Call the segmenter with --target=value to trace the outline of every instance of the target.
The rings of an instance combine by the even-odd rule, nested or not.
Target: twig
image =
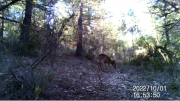
[[[13,76],[17,81],[22,82],[22,81],[18,79],[16,75],[15,75],[11,69],[10,70],[10,71]]]
[[[175,23],[173,24],[175,25],[171,25],[173,26],[166,31],[168,32],[176,25],[180,22],[180,19],[177,19],[179,20]]]
[[[36,59],[31,65],[31,68],[34,69],[35,69],[37,65],[47,57],[53,50],[54,49],[55,49],[57,45],[58,45],[61,40],[56,41],[58,40],[55,38],[52,42],[48,42],[47,44],[52,43],[52,45],[50,46],[52,46],[49,50],[48,52],[44,51],[41,56]],[[72,17],[73,19],[74,13],[68,18],[67,18],[64,20],[60,29],[60,33],[59,31],[58,36],[59,37],[62,35],[63,31],[64,28],[67,22],[69,22],[69,21]]]

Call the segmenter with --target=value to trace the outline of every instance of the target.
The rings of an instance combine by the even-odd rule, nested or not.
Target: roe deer
[[[99,63],[98,61],[98,66],[100,66],[101,67],[101,71],[102,71],[102,67],[101,66],[102,64],[106,64],[107,63],[109,67],[111,63],[112,65],[116,70],[116,65],[114,60],[112,61],[110,57],[109,57],[105,54],[99,54],[98,57]]]

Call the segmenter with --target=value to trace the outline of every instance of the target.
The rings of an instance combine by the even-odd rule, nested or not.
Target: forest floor
[[[90,60],[84,58],[80,58],[70,55],[64,55],[56,58],[56,60],[52,68],[52,69],[54,73],[53,77],[51,79],[48,89],[42,91],[40,95],[39,99],[54,100],[137,100],[142,99],[147,100],[145,99],[157,100],[159,99],[164,100],[180,100],[180,95],[179,90],[174,91],[170,89],[171,82],[168,80],[170,80],[168,76],[161,72],[154,72],[144,71],[144,69],[140,67],[126,66],[117,65],[117,69],[112,68],[112,66],[110,72],[100,72],[100,76],[102,80],[102,85],[100,82],[98,78],[97,65],[96,63]],[[133,88],[138,86],[144,86],[141,88],[145,88],[149,90],[145,92],[147,94],[146,99],[145,96],[140,98],[135,98],[135,97],[134,93],[136,93],[138,89]],[[152,86],[156,87],[161,86],[161,91],[151,91],[150,88]],[[152,94],[148,98],[148,95],[146,92],[148,92]],[[142,95],[143,96],[143,92],[140,92]]]

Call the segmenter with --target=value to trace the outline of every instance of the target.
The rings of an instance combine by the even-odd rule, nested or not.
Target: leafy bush
[[[6,36],[3,40],[3,42],[5,46],[4,52],[5,50],[6,52],[6,53],[19,55],[26,56],[35,57],[39,56],[41,46],[40,42],[41,38],[36,36],[38,35],[36,34],[31,33],[29,37],[29,41],[25,46],[21,47],[20,46],[20,41],[18,37],[20,37],[16,34],[10,34]],[[1,38],[0,40],[2,41]]]
[[[130,61],[130,65],[141,66],[144,61],[150,61],[149,57],[141,55],[138,55],[138,56]]]
[[[150,63],[154,64],[153,65],[153,69],[156,71],[161,71],[165,68],[163,68],[165,65],[165,63],[160,63],[160,59],[159,61],[158,57]],[[162,66],[163,66],[163,67],[162,68]]]
[[[90,60],[93,60],[95,56],[92,54],[88,54],[84,57]]]
[[[178,82],[174,81],[175,82],[172,82],[171,86],[170,86],[172,90],[176,90],[174,91],[179,90],[179,88],[180,84]]]
[[[94,55],[92,50],[89,50],[87,54],[86,52],[85,58],[90,59],[88,60],[93,60],[95,56],[96,55]]]

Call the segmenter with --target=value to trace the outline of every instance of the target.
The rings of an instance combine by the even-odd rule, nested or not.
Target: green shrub
[[[160,64],[160,60],[158,60],[157,58],[151,62],[153,65],[153,69],[156,71],[161,71],[165,68],[161,67],[165,65],[162,61]]]
[[[84,57],[90,60],[93,60],[95,56],[92,54],[88,54]]]
[[[90,60],[93,60],[95,56],[92,51],[93,50],[89,50],[85,57],[86,58]]]
[[[20,42],[18,34],[11,34],[7,35],[4,39],[3,37],[3,42],[4,42],[5,47],[4,51],[6,51],[6,53],[13,54],[13,55],[17,55],[26,56],[35,57],[39,56],[40,52],[41,44],[40,45],[41,41],[40,43],[41,38],[36,36],[38,35],[37,34],[31,33],[29,36],[29,42],[25,45],[22,47],[20,44]],[[0,39],[1,42],[2,40],[2,39]]]
[[[150,60],[149,57],[141,55],[138,55],[138,56],[134,58],[130,61],[130,65],[141,66],[144,60],[145,61],[149,61]]]
[[[174,81],[175,82],[172,82],[171,86],[170,86],[172,90],[177,91],[175,90],[179,90],[179,86],[180,86],[178,82]]]

